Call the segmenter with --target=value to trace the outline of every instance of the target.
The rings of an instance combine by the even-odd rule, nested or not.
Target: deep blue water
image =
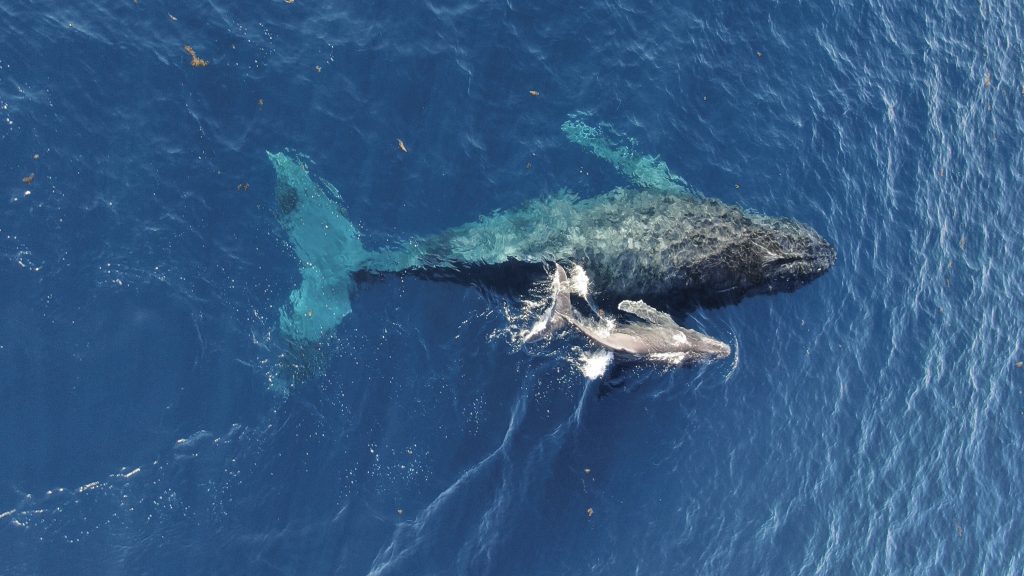
[[[271,2],[98,2],[0,1],[0,574],[1019,574],[1024,572],[1024,367],[1024,217],[1024,7],[1014,2],[654,3]],[[610,167],[564,140],[559,124],[581,110],[635,138],[638,152],[657,154],[704,194],[763,213],[796,218],[822,232],[839,250],[829,274],[794,293],[749,299],[682,320],[732,344],[733,359],[699,368],[626,370],[610,392],[579,375],[561,349],[542,353],[509,345],[505,297],[462,286],[408,279],[377,282],[354,294],[354,311],[316,352],[312,374],[285,394],[272,385],[284,352],[276,312],[298,281],[298,267],[274,214],[274,175],[264,151],[292,148],[310,156],[319,175],[338,186],[349,216],[365,234],[394,239],[430,233],[567,188],[587,197],[625,183]],[[187,43],[210,65],[190,67]]]

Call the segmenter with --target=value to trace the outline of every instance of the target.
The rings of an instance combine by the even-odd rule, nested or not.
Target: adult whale
[[[284,335],[295,341],[315,341],[336,326],[351,310],[350,294],[356,282],[391,274],[411,274],[428,278],[484,285],[500,290],[519,290],[545,277],[544,262],[575,262],[587,269],[597,301],[641,300],[678,307],[712,306],[735,302],[748,295],[793,290],[826,272],[835,261],[835,249],[814,230],[794,220],[753,214],[697,193],[656,158],[638,155],[608,136],[608,130],[591,126],[582,117],[572,117],[561,127],[569,139],[605,159],[630,178],[633,186],[582,199],[565,192],[530,202],[519,210],[498,212],[438,234],[374,251],[365,249],[357,231],[337,204],[338,192],[330,183],[312,177],[303,156],[288,152],[268,153],[277,175],[278,218],[301,265],[302,284],[290,294],[290,303],[281,309],[280,324]]]

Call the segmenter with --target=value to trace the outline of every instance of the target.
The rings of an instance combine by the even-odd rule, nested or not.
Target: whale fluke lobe
[[[523,342],[532,342],[552,334],[564,326],[566,322],[566,316],[571,313],[570,295],[573,291],[565,270],[556,262],[555,269],[551,279],[551,303],[545,310],[541,316],[523,336]]]
[[[367,255],[351,222],[345,217],[336,201],[338,191],[326,182],[315,182],[309,174],[306,161],[298,155],[285,152],[275,153],[268,152],[268,156],[275,169],[277,179],[275,190],[279,220],[287,235],[289,243],[300,264],[301,284],[289,295],[289,303],[280,309],[280,327],[285,336],[293,341],[310,342],[318,340],[339,324],[344,317],[351,312],[350,293],[354,285],[352,274],[361,267]]]

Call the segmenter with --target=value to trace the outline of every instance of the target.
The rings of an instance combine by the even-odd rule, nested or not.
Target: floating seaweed
[[[198,57],[196,52],[193,47],[189,45],[185,45],[184,49],[191,57],[191,65],[194,67],[205,67],[209,65],[208,61]]]

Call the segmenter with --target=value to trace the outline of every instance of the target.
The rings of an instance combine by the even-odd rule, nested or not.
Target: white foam
[[[95,481],[84,485],[78,488],[77,493],[83,493],[97,488],[101,485],[99,481]]]
[[[585,298],[589,298],[589,291],[590,281],[586,271],[578,264],[573,266],[569,276],[569,279],[571,287],[571,292]]]
[[[578,366],[585,377],[590,380],[594,380],[604,375],[614,358],[614,354],[608,350],[602,350],[597,352],[582,354],[579,359]]]

